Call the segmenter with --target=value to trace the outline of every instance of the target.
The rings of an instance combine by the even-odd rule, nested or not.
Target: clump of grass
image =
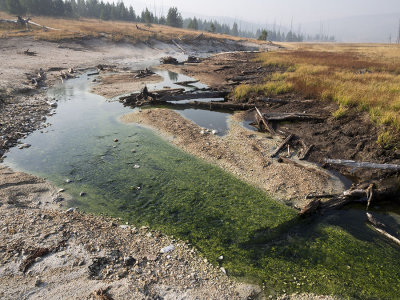
[[[389,130],[387,130],[380,133],[380,135],[378,137],[378,143],[382,148],[387,149],[391,149],[395,148],[398,143],[398,140],[393,132]]]
[[[338,119],[342,118],[346,116],[348,112],[348,108],[344,106],[340,105],[338,109],[333,113],[333,116],[337,119]]]
[[[291,92],[293,89],[292,84],[287,82],[283,79],[275,81],[267,82],[263,84],[253,85],[238,85],[233,92],[233,97],[235,101],[242,101],[249,98],[252,95],[275,96],[285,94]]]

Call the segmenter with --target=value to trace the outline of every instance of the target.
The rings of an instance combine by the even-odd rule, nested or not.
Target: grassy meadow
[[[262,53],[256,59],[274,71],[265,79],[265,83],[256,85],[240,85],[234,90],[235,99],[242,100],[256,94],[263,94],[267,96],[273,96],[293,93],[307,98],[333,101],[338,104],[338,109],[333,113],[334,117],[339,118],[348,114],[349,110],[364,111],[368,112],[371,120],[383,129],[378,140],[383,147],[388,148],[398,144],[397,134],[400,128],[400,45],[358,44],[291,44],[287,43],[285,51]]]

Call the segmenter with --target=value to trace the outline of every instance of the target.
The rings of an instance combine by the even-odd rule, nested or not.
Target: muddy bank
[[[158,83],[162,81],[162,77],[156,74],[151,75],[144,78],[137,78],[137,72],[128,72],[124,73],[120,73],[99,76],[96,80],[99,84],[92,88],[92,92],[107,98],[111,98],[125,94],[142,89],[146,85],[150,83]]]

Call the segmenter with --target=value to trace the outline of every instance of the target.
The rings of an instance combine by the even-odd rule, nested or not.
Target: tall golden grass
[[[243,85],[236,88],[234,94],[236,98],[243,99],[255,92],[267,95],[276,95],[278,90],[283,93],[294,92],[307,98],[336,101],[339,108],[333,115],[337,117],[342,117],[351,109],[368,112],[372,121],[383,127],[382,145],[388,146],[389,137],[397,136],[400,129],[400,45],[378,45],[368,44],[364,45],[346,44],[288,44],[292,48],[286,51],[263,53],[259,55],[258,60],[271,68],[276,68],[275,72],[267,78],[265,84],[252,86]]]

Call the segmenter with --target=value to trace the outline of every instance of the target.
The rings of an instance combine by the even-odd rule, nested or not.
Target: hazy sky
[[[128,5],[132,4],[137,12],[148,6],[152,11],[155,4],[157,12],[160,12],[163,6],[165,15],[168,7],[175,6],[185,15],[185,13],[192,13],[201,15],[231,17],[261,23],[271,23],[275,22],[289,25],[292,16],[295,24],[317,21],[321,21],[349,16],[388,13],[400,12],[400,0],[245,0],[241,1],[237,0],[122,0]]]

